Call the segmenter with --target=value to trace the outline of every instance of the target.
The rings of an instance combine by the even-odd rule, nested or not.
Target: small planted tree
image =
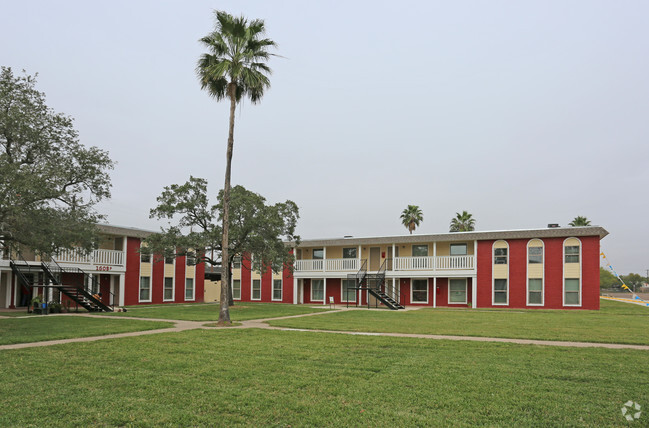
[[[409,230],[410,234],[418,227],[423,220],[423,214],[421,210],[418,206],[414,205],[408,205],[406,209],[403,210],[400,217],[403,225]]]

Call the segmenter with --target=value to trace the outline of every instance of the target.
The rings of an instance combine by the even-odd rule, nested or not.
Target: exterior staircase
[[[355,279],[355,290],[367,290],[369,294],[373,296],[391,310],[406,309],[401,303],[401,292],[398,290],[391,290],[385,283],[385,275],[388,259],[386,259],[376,273],[367,273],[367,260],[364,261],[358,273],[348,275],[348,279]],[[368,298],[368,308],[371,306]]]

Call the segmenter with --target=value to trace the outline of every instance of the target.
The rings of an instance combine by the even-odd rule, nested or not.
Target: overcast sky
[[[300,206],[299,233],[305,238],[407,234],[398,217],[407,204],[420,205],[425,219],[416,233],[445,232],[454,213],[467,209],[476,220],[476,231],[544,227],[549,223],[567,224],[579,214],[610,231],[601,246],[618,273],[645,272],[649,267],[647,213],[649,206],[649,85],[649,1],[357,1],[353,2],[313,1],[1,1],[0,64],[39,75],[38,89],[46,93],[48,105],[73,117],[83,144],[103,147],[118,164],[113,174],[113,198],[99,207],[111,224],[156,229],[159,224],[147,217],[164,185],[184,182],[192,175],[209,179],[213,195],[223,186],[229,105],[217,102],[201,91],[193,69],[203,49],[197,40],[213,29],[213,9],[266,20],[267,36],[278,42],[280,58],[272,58],[272,87],[258,106],[245,103],[237,110],[232,181],[265,196],[272,203],[291,199]]]

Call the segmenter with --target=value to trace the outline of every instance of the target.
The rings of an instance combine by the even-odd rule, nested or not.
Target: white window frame
[[[492,305],[495,306],[508,306],[509,304],[509,278],[495,278],[495,276],[492,280]],[[495,293],[497,292],[495,289],[495,281],[498,280],[504,280],[506,284],[505,292],[506,294],[506,302],[504,303],[497,303],[495,300]],[[503,292],[502,290],[498,290],[499,294]]]
[[[185,301],[194,301],[195,299],[195,291],[196,285],[195,278],[185,278],[184,291]],[[192,296],[191,298],[187,298],[187,289],[188,291],[187,285],[187,281],[189,280],[193,281],[192,282],[192,286],[191,291],[192,289]]]
[[[453,243],[449,245],[449,255],[452,256],[457,256],[468,255],[468,247],[467,243]],[[452,248],[455,247],[459,247],[462,246],[464,247],[464,253],[462,254],[453,254],[453,252]]]
[[[152,302],[152,277],[150,276],[140,276],[138,292],[138,302],[144,303],[148,303]],[[142,279],[146,279],[144,278],[148,279],[148,286],[149,298],[147,299],[141,299],[143,287],[142,286]]]
[[[528,241],[527,248],[526,280],[526,306],[536,306],[540,307],[545,305],[545,244],[542,239],[535,238]],[[530,245],[533,241],[537,241],[541,242],[541,246],[534,246],[534,248],[541,248],[541,258],[542,256],[541,269],[542,274],[541,278],[530,278],[529,273],[529,268],[530,264],[529,259],[530,256],[529,251]],[[541,288],[541,303],[530,303],[530,294],[529,283],[530,279],[540,279],[542,287]]]
[[[282,279],[273,278],[272,281],[272,291],[271,300],[274,301],[282,301],[283,299],[283,283]],[[279,282],[279,290],[280,296],[279,298],[275,298],[275,292],[276,290],[275,285],[278,280]]]
[[[460,304],[468,304],[468,283],[467,278],[449,278],[448,281],[447,286],[448,290],[447,297],[447,304],[451,305]],[[464,283],[464,288],[465,300],[462,302],[451,302],[451,283],[452,279],[454,281],[463,281]]]
[[[317,279],[311,279],[310,290],[310,298],[311,302],[324,302],[324,291],[325,293],[324,286],[324,279],[320,278],[315,278]],[[322,283],[322,291],[323,295],[322,299],[315,299],[313,295],[314,287],[314,285],[313,287],[315,281],[321,281]]]
[[[174,301],[175,299],[175,295],[174,278],[172,277],[164,277],[163,280],[163,301],[167,302]],[[165,298],[166,282],[169,278],[171,281],[171,298],[169,299]]]
[[[428,304],[430,299],[430,286],[428,278],[411,278],[410,283],[410,303],[413,304]],[[413,282],[416,281],[425,281],[426,285],[426,300],[424,301],[414,301],[413,298],[414,291]]]
[[[492,306],[509,306],[509,302],[510,292],[509,287],[510,283],[509,279],[510,273],[510,263],[509,265],[510,248],[509,243],[505,240],[496,240],[492,245],[492,288],[491,292],[492,300]],[[496,303],[495,300],[495,279],[504,279],[506,282],[506,297],[507,295],[506,303]],[[495,278],[495,266],[501,266],[503,265],[507,267],[507,278]],[[496,256],[496,250],[501,248],[496,248],[496,244],[501,243],[501,242],[505,243],[506,247],[504,247],[506,249],[506,256]],[[496,257],[506,257],[506,263],[504,264],[502,263],[496,264]]]
[[[564,307],[582,307],[583,290],[582,283],[583,270],[582,257],[583,249],[583,245],[582,241],[578,238],[574,237],[569,237],[564,240],[562,248],[563,248],[562,281],[562,303]],[[571,239],[576,239],[579,243],[579,304],[566,304],[565,299],[566,294],[565,285],[565,279],[578,279],[576,278],[565,278],[565,255],[566,241]]]
[[[251,292],[250,297],[251,295],[251,300],[258,301],[262,300],[262,282],[261,278],[257,279],[252,278],[251,283]],[[259,281],[259,296],[258,298],[254,298],[255,285],[255,281]]]
[[[356,281],[357,280],[345,278],[341,279],[341,302],[346,303],[356,303],[357,297],[357,291],[354,286],[353,296],[353,300],[347,300],[346,297],[346,290],[345,281],[352,281],[355,285]]]
[[[235,300],[240,301],[241,299],[241,280],[232,278],[232,288],[233,300]],[[234,281],[238,281],[239,283],[239,288],[238,286],[239,293],[239,297],[234,297],[235,289],[234,285]]]

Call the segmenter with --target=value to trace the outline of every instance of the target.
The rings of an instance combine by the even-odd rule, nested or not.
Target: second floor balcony
[[[94,250],[88,253],[85,252],[80,249],[61,249],[53,258],[58,263],[66,263],[88,265],[119,266],[125,266],[124,251],[115,250],[101,249]]]
[[[387,261],[386,271],[389,272],[452,271],[464,270],[471,271],[475,269],[475,257],[472,255],[462,255],[458,256],[437,256],[415,257],[397,257],[389,259],[385,259],[368,262],[367,271],[378,271],[381,262]],[[357,272],[361,267],[365,259],[351,258],[345,258],[341,259],[304,259],[295,261],[295,272],[301,273],[314,272],[339,272],[350,273]]]

